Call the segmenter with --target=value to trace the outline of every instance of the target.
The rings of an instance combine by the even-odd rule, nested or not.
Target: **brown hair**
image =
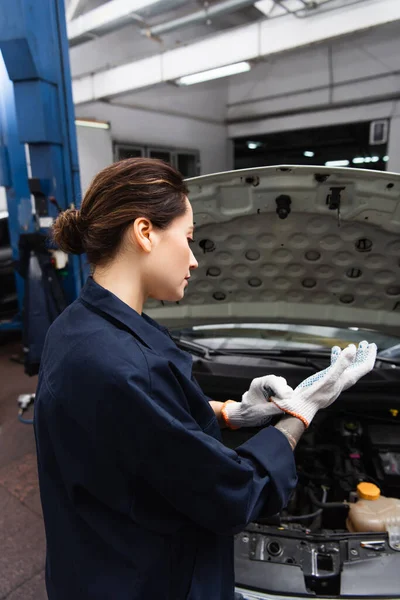
[[[52,228],[52,238],[59,248],[67,253],[78,254],[86,253],[90,264],[95,265],[105,263],[114,257],[120,246],[124,232],[139,216],[149,219],[154,226],[160,229],[166,229],[173,220],[186,212],[185,197],[188,193],[182,175],[169,164],[157,159],[139,158],[130,158],[112,164],[101,171],[95,176],[83,199],[80,210],[68,209],[59,215]]]

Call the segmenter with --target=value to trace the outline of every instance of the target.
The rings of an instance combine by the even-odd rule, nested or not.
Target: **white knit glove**
[[[267,424],[272,416],[281,413],[283,409],[268,400],[271,394],[278,390],[281,396],[287,398],[293,394],[293,390],[287,383],[285,378],[272,375],[262,377],[253,379],[248,391],[243,394],[241,403],[230,400],[226,401],[221,411],[226,425],[231,429],[237,429],[241,427],[249,427],[262,426]]]
[[[352,386],[363,376],[373,369],[376,357],[377,345],[366,342],[361,342],[357,350],[353,343],[341,351],[337,346],[332,349],[331,360],[331,366],[311,376],[299,384],[292,394],[286,397],[275,385],[274,395],[271,399],[281,410],[300,419],[307,428],[318,410],[327,407],[337,399],[341,392]]]
[[[356,383],[360,378],[372,370],[375,364],[377,352],[377,347],[375,343],[369,344],[366,340],[359,343],[355,358],[351,364],[344,372],[342,378],[342,391],[346,390]],[[334,365],[336,361],[339,357],[342,351],[338,346],[333,346],[331,353],[331,365]]]
[[[342,351],[338,346],[333,347],[331,353],[331,363],[329,367],[309,377],[298,385],[295,391],[288,385],[286,379],[272,375],[257,378],[252,381],[250,388],[242,397],[242,403],[229,400],[223,404],[222,414],[226,424],[229,428],[234,429],[266,425],[273,416],[284,412],[299,418],[307,428],[318,410],[326,407],[333,403],[341,393],[353,385],[363,376],[373,369],[375,363],[377,351],[376,345],[364,341],[359,344],[358,349],[352,344]]]

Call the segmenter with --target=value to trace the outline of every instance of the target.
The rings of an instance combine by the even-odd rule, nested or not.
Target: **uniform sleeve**
[[[206,395],[204,393],[201,388],[201,387],[196,378],[194,375],[192,375],[191,380],[194,386],[195,385],[199,391],[204,397],[208,402],[214,401],[214,399],[209,397]]]
[[[218,534],[233,534],[239,532],[262,511],[267,514],[277,514],[286,504],[290,494],[297,482],[295,465],[292,450],[284,435],[273,427],[265,428],[236,450],[229,449],[198,426],[185,407],[186,403],[182,390],[173,374],[166,366],[159,366],[151,371],[149,389],[144,389],[143,381],[138,385],[137,377],[131,376],[118,384],[118,399],[113,402],[113,408],[109,418],[114,423],[115,441],[125,467],[141,477],[159,494],[177,510],[201,526]]]

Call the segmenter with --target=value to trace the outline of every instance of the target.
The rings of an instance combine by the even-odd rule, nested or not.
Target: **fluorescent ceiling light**
[[[176,80],[177,85],[190,85],[215,79],[233,75],[249,71],[251,68],[250,63],[246,61],[242,61],[237,63],[197,73],[190,75],[184,76]]]
[[[261,142],[257,142],[249,141],[247,143],[248,150],[249,149],[253,150],[258,148],[262,145]]]
[[[96,121],[92,120],[76,119],[75,121],[75,125],[78,126],[100,129],[110,129],[110,125],[108,122]]]
[[[345,167],[349,165],[349,160],[336,160],[332,161],[329,161],[325,162],[325,166],[332,167]]]
[[[314,152],[312,151],[304,151],[304,156],[306,157],[310,157],[308,158],[314,157]]]

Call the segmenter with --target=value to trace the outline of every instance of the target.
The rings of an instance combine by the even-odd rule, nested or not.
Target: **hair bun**
[[[52,228],[52,237],[58,247],[66,253],[77,254],[81,254],[85,252],[83,241],[84,227],[80,211],[75,209],[68,209],[59,214]]]

